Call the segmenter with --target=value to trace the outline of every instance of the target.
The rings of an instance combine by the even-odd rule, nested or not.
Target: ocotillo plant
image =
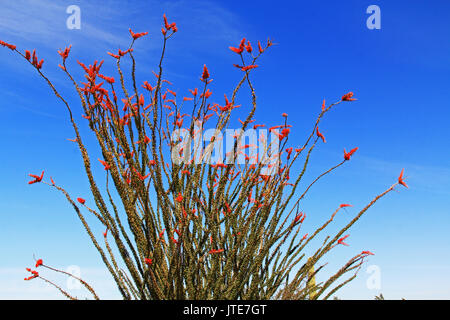
[[[258,102],[251,79],[258,60],[274,43],[270,40],[253,49],[249,41],[242,39],[239,46],[229,48],[239,61],[235,66],[243,72],[229,98],[225,95],[224,103],[212,103],[211,77],[205,64],[200,76],[200,86],[181,99],[179,94],[171,90],[172,84],[165,78],[163,62],[169,39],[178,31],[176,23],[169,23],[164,15],[162,53],[154,80],[138,84],[136,78],[136,62],[133,54],[134,42],[148,33],[134,33],[130,28],[131,44],[127,50],[109,54],[117,66],[117,78],[100,73],[103,61],[88,66],[78,61],[85,74],[85,82],[75,80],[67,64],[71,46],[59,51],[62,61],[59,66],[66,75],[79,96],[85,118],[100,147],[103,158],[92,161],[74,118],[70,105],[43,72],[43,61],[38,59],[35,51],[19,51],[15,46],[5,42],[0,43],[21,56],[32,65],[67,109],[75,137],[72,141],[78,145],[94,202],[90,204],[83,197],[74,198],[52,179],[44,182],[44,173],[33,175],[30,184],[43,183],[61,192],[71,204],[115,282],[123,299],[310,299],[327,298],[355,277],[370,251],[364,251],[354,256],[326,281],[316,282],[316,275],[324,267],[318,262],[337,245],[346,245],[344,233],[377,201],[400,184],[406,186],[402,173],[395,184],[377,196],[334,236],[325,236],[322,244],[307,257],[304,248],[332,222],[338,211],[350,204],[339,204],[328,220],[308,235],[301,230],[306,215],[299,211],[301,201],[317,181],[347,163],[358,148],[344,153],[343,158],[312,181],[304,183],[303,179],[313,150],[327,140],[319,130],[320,120],[339,104],[355,100],[351,91],[327,106],[325,100],[311,132],[302,143],[289,147],[290,126],[287,113],[281,115],[281,124],[265,130],[263,125],[253,124]],[[234,101],[244,84],[249,87],[251,104],[240,128],[224,138],[222,131],[227,131],[235,108],[241,107]],[[98,300],[95,290],[84,281],[68,273],[46,265],[39,259],[35,266],[66,274],[79,280]],[[91,167],[101,164],[104,168],[105,190],[100,189]],[[56,287],[68,298],[75,299],[72,295],[34,270],[26,269],[33,274],[24,280],[39,278]],[[104,226],[103,243],[99,240],[90,220],[95,218]],[[131,71],[127,77],[121,65],[122,59],[131,59]],[[295,163],[301,164],[298,175],[290,176],[291,169]],[[226,141],[230,147],[223,156],[220,146]],[[247,135],[255,143],[243,144]],[[211,131],[205,129],[205,125],[214,121]]]

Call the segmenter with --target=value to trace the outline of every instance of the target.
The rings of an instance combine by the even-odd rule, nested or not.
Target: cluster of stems
[[[302,144],[288,148],[290,127],[285,113],[283,124],[269,131],[283,130],[275,136],[277,149],[274,153],[272,142],[260,141],[256,158],[246,154],[244,163],[236,160],[251,147],[242,143],[242,136],[253,121],[257,106],[256,94],[251,79],[257,60],[272,45],[271,41],[255,50],[243,39],[237,48],[229,47],[240,59],[241,77],[223,106],[211,102],[210,77],[208,69],[204,65],[199,89],[191,90],[191,95],[180,100],[169,81],[164,78],[164,57],[169,40],[178,29],[164,18],[162,53],[153,83],[138,84],[136,78],[136,62],[132,52],[135,41],[148,33],[133,33],[129,48],[116,54],[108,53],[116,61],[118,80],[100,73],[103,61],[87,66],[79,62],[85,73],[85,83],[75,80],[66,64],[71,47],[59,52],[62,58],[61,68],[79,95],[85,119],[96,138],[103,157],[92,162],[72,113],[71,107],[43,72],[42,63],[37,67],[30,58],[29,52],[22,53],[14,47],[10,49],[24,57],[36,70],[66,107],[75,136],[73,142],[78,145],[94,203],[90,205],[82,198],[73,199],[62,186],[43,180],[43,174],[29,183],[45,183],[61,192],[71,204],[110,273],[123,299],[308,299],[329,298],[340,288],[355,278],[369,251],[355,255],[327,280],[318,282],[315,275],[325,266],[319,261],[336,246],[345,244],[343,234],[379,199],[395,188],[396,183],[376,197],[357,213],[355,217],[333,236],[325,236],[321,245],[307,257],[304,248],[329,225],[339,210],[348,205],[339,205],[330,218],[308,236],[301,231],[306,214],[299,211],[302,200],[317,181],[345,164],[356,150],[344,154],[344,158],[307,184],[303,180],[313,149],[326,140],[317,127],[325,114],[342,102],[354,100],[351,92],[328,106],[324,103],[310,134]],[[237,93],[245,86],[249,88],[251,104],[240,129],[234,137],[233,149],[225,162],[211,163],[212,151],[217,135],[197,146],[203,150],[200,160],[175,161],[172,154],[190,155],[192,150],[179,149],[179,141],[172,135],[184,125],[189,137],[197,136],[198,126],[215,121],[214,128],[221,132],[229,127]],[[278,160],[274,174],[264,174],[262,170],[268,165],[260,159],[273,157]],[[131,71],[125,72],[120,64],[124,58],[131,58]],[[94,177],[92,166],[104,166],[103,177]],[[103,225],[105,233],[97,235],[91,219]],[[298,175],[290,176],[291,167],[300,162]],[[103,191],[96,182],[98,178],[105,179]],[[99,298],[94,290],[83,281],[95,299]],[[68,298],[73,297],[57,286]],[[32,278],[42,278],[37,272]]]

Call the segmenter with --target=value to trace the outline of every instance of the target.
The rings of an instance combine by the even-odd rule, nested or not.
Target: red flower
[[[204,65],[203,70],[202,79],[201,77],[202,81],[206,81],[210,76],[210,75],[206,66],[207,65]]]
[[[85,203],[86,200],[82,198],[77,198],[77,201],[82,204],[86,204]]]
[[[224,249],[213,249],[209,251],[210,254],[214,254],[219,253],[224,251]]]
[[[146,179],[150,176],[150,174],[149,172],[146,176],[142,176],[134,167],[133,170],[141,181],[144,181]]]
[[[234,52],[238,54],[241,54],[243,52],[244,48],[239,48],[231,47],[230,45],[229,49]]]
[[[100,159],[98,159],[101,163],[102,165],[103,163],[104,167],[105,170],[109,170],[111,168],[109,164],[106,162]]]
[[[130,27],[129,31],[134,40],[138,39],[139,38],[148,34],[148,32],[137,33],[133,33],[133,32]]]
[[[141,95],[139,97],[139,104],[142,108],[144,106],[145,102],[144,96],[141,92]]]
[[[242,67],[241,70],[243,71],[247,71],[258,67],[258,65],[247,65],[249,66]]]
[[[164,229],[159,233],[159,237],[161,241],[164,241],[164,239],[162,239],[165,229]]]
[[[121,57],[128,53],[133,51],[133,50],[131,47],[130,49],[123,51],[120,49],[118,51],[119,56]]]
[[[373,255],[375,254],[369,251],[362,251],[361,254],[366,255]]]
[[[222,163],[219,163],[215,165],[211,165],[212,168],[227,168],[227,165]],[[242,150],[242,147],[241,148]]]
[[[145,80],[144,85],[141,86],[149,91],[153,91],[154,87],[153,89],[150,84],[149,84],[147,80],[146,82]]]
[[[225,102],[225,106],[223,107],[217,104],[217,105],[221,111],[222,112],[223,112],[227,111],[231,109],[231,110],[240,106],[233,106],[233,105],[228,99],[226,95],[227,94],[224,94]]]
[[[146,264],[149,266],[152,264],[152,260],[154,259],[146,258],[144,259]]]
[[[172,95],[176,97],[176,92],[173,91],[169,89],[165,89],[172,94]]]
[[[41,69],[44,62],[43,58],[40,62],[38,62],[35,50],[33,50],[32,59],[31,61],[32,65],[36,67],[37,69]]]
[[[227,213],[231,213],[232,211],[228,203],[226,201],[224,204],[226,208]]]
[[[183,197],[180,192],[179,194],[178,192],[178,195],[175,200],[180,203],[183,201]]]
[[[193,90],[189,89],[189,90],[193,96],[196,96],[198,94],[198,90],[196,87],[195,90]]]
[[[247,45],[245,47],[248,53],[251,53],[252,51],[252,47],[249,41],[247,41]]]
[[[175,125],[181,128],[181,127],[183,123],[184,119],[180,119],[182,120],[177,120],[175,121]]]
[[[351,150],[349,150],[351,151],[347,153],[345,149],[344,150],[344,159],[346,160],[350,160],[351,156],[358,150],[358,147],[355,148]]]
[[[206,99],[209,98],[212,94],[212,93],[208,88],[203,95],[203,93],[199,96],[202,97],[204,96]]]
[[[138,144],[142,144],[140,143],[148,144],[150,142],[150,138],[147,136],[146,135],[142,141],[140,140],[135,143]]]
[[[177,32],[178,30],[176,23],[171,23],[170,25],[165,14],[163,14],[164,24],[165,29],[163,28],[161,29],[163,34],[165,35],[167,31],[172,29],[173,33]]]
[[[35,178],[35,180],[29,181],[28,184],[33,184],[39,182],[41,182],[43,178],[44,172],[43,170],[40,176],[39,176],[31,174],[29,174],[29,176]]]
[[[295,216],[294,220],[294,224],[299,221],[302,217],[303,216],[303,212],[301,212]]]
[[[353,92],[350,92],[342,96],[341,100],[344,101],[354,101],[358,99],[352,98],[353,94]]]
[[[347,204],[342,204],[341,203],[340,208],[346,207],[350,207],[353,205]]]
[[[43,260],[42,259],[38,259],[36,262],[35,268],[36,266],[36,268],[40,266],[41,265],[43,265]]]
[[[338,244],[340,244],[344,245],[349,246],[348,244],[343,241],[348,237],[350,236],[348,235],[347,235],[339,239],[338,240]]]
[[[11,44],[9,44],[1,40],[0,41],[0,45],[1,45],[8,48],[12,50],[15,50],[16,48],[16,46]]]
[[[283,130],[282,128],[281,134],[285,137],[290,133],[290,129],[288,128],[284,128]]]
[[[118,59],[123,56],[129,52],[131,52],[134,50],[131,48],[125,51],[123,51],[119,49],[118,51],[118,55],[114,54],[110,52],[107,52],[107,54],[117,59]]]
[[[37,63],[37,61],[36,52],[34,48],[32,55],[32,61],[33,65],[35,63]]]
[[[273,130],[284,126],[275,126],[270,128],[269,127],[269,132],[271,132],[277,136],[279,136],[278,137],[280,141],[282,140],[288,136],[290,132],[290,130],[291,129],[287,128],[282,129],[281,134],[280,134]]]
[[[117,55],[110,52],[107,52],[107,54],[117,59],[121,58]]]
[[[67,46],[64,51],[58,50],[58,52],[62,58],[64,62],[66,60],[70,52],[71,46],[71,44],[68,48]]]
[[[286,151],[288,155],[287,158],[287,160],[289,160],[292,152],[293,150],[293,148],[291,147],[289,148],[287,148]]]
[[[261,45],[260,41],[258,41],[258,47],[259,53],[262,53],[264,51]]]
[[[400,184],[406,187],[407,188],[408,188],[407,184],[404,181],[403,175],[404,171],[404,170],[403,168],[398,178],[398,184]]]
[[[245,48],[245,43],[246,39],[244,38],[243,38],[240,43],[239,48]]]
[[[106,81],[111,84],[115,83],[115,79],[112,77],[108,77],[101,74],[98,74],[98,76]]]
[[[27,271],[33,274],[31,275],[33,276],[27,277],[29,278],[24,278],[25,282],[26,281],[39,277],[39,273],[37,271],[33,270],[29,269],[31,268],[26,268]]]
[[[163,14],[164,24],[165,24],[165,28],[168,30],[171,28],[170,24],[168,22],[167,18],[165,14]]]
[[[317,127],[316,133],[318,137],[320,137],[323,141],[325,144],[326,142],[325,138],[322,133],[319,132],[319,128]]]
[[[245,38],[242,38],[240,45],[239,43],[239,48],[231,47],[229,47],[231,51],[238,53],[236,54],[241,54],[244,50],[246,48],[245,43]]]

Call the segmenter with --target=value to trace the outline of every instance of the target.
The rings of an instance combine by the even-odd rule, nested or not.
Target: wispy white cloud
[[[23,281],[30,274],[23,268],[0,268],[0,299],[24,299],[28,300],[35,299],[46,299],[51,300],[66,299],[56,288],[39,279],[34,279],[30,281]],[[101,299],[122,299],[117,289],[114,282],[107,269],[98,267],[100,268],[81,268],[81,278],[91,285]],[[54,272],[46,272],[49,270],[38,270],[43,276],[59,285],[70,294],[80,299],[93,298],[88,291],[82,287],[68,288],[67,276],[62,276]]]
[[[363,151],[359,151],[351,161],[351,166],[347,166],[336,172],[336,174],[342,174],[346,176],[352,175],[366,178],[366,180],[374,182],[382,181],[384,186],[386,181],[394,183],[403,167],[407,183],[412,191],[425,192],[433,193],[439,195],[450,195],[450,167],[445,165],[445,158],[435,164],[424,164],[416,161],[414,157],[407,161],[393,161],[382,157],[370,156],[365,155]],[[339,158],[343,155],[334,151],[326,150],[321,150],[325,159],[335,159]]]
[[[83,10],[82,13],[82,32],[76,31],[69,31],[66,27],[66,20],[69,15],[66,12],[66,8],[70,5],[69,1],[65,6],[63,2],[58,2],[46,0],[34,1],[17,0],[15,1],[2,2],[0,13],[0,27],[4,35],[8,35],[16,39],[20,38],[28,42],[32,41],[52,45],[56,42],[64,42],[70,35],[74,35],[78,33],[84,38],[91,40],[95,40],[112,44],[122,43],[125,38],[111,32],[93,24],[83,18]],[[91,5],[85,4],[90,8],[86,8],[86,12],[91,12]]]
[[[66,25],[66,19],[70,16],[66,12],[67,6],[74,4],[70,1],[57,1],[45,0],[35,1],[18,0],[14,1],[2,1],[0,15],[0,30],[4,37],[37,42],[54,46],[55,43],[64,42],[68,40],[77,40],[88,44],[94,49],[99,43],[92,47],[92,40],[114,46],[127,45],[130,40],[127,28],[136,26],[144,28],[152,33],[159,33],[162,22],[162,12],[166,13],[171,21],[176,21],[186,38],[208,40],[236,40],[240,33],[237,28],[238,24],[238,17],[230,11],[213,2],[207,1],[187,1],[183,0],[170,2],[152,1],[139,2],[115,1],[107,1],[100,4],[86,1],[79,1],[78,5],[81,10],[81,30],[67,30]]]
[[[405,170],[405,175],[407,178],[407,182],[413,190],[425,191],[443,195],[450,195],[450,168],[436,165],[425,165],[411,162],[407,163],[394,162],[370,157],[360,156],[361,165],[375,174],[387,174],[397,176],[403,167]]]
[[[225,9],[213,2],[209,1],[190,1],[182,0],[173,2],[167,3],[167,13],[173,15],[173,19],[179,23],[181,27],[186,26],[191,37],[208,41],[213,38],[217,40],[237,41],[242,34],[240,30],[243,24],[237,14]]]
[[[71,44],[73,45],[72,54],[78,59],[88,63],[96,59],[108,59],[106,52],[127,48],[131,39],[127,29],[131,27],[136,32],[149,31],[149,36],[135,46],[135,52],[138,57],[139,69],[150,74],[160,53],[161,39],[162,14],[165,12],[171,22],[176,22],[180,30],[172,40],[173,44],[165,58],[169,66],[165,71],[170,75],[184,78],[175,68],[181,59],[197,64],[199,57],[212,52],[216,55],[221,53],[228,54],[227,46],[238,41],[243,35],[240,30],[244,28],[238,15],[215,2],[201,0],[195,1],[182,0],[178,1],[119,1],[111,0],[102,2],[76,1],[81,10],[81,30],[69,30],[66,26],[66,19],[70,16],[66,12],[67,7],[74,2],[66,0],[60,1],[43,0],[37,1],[15,0],[0,3],[0,23],[1,39],[16,44],[20,50],[38,48],[38,57],[47,58],[52,55],[57,62],[56,50]],[[22,61],[15,60],[8,63],[20,69],[25,68]],[[58,74],[49,74],[54,80]],[[150,59],[139,59],[141,57]]]

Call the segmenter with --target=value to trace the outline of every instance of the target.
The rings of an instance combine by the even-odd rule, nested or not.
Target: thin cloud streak
[[[450,169],[446,167],[421,165],[413,163],[403,163],[390,162],[380,159],[362,156],[361,157],[361,162],[365,169],[381,174],[393,173],[394,175],[400,173],[401,168],[405,168],[405,175],[409,184],[410,188],[422,191],[430,192],[442,195],[450,195]]]
[[[66,20],[69,16],[66,12],[66,7],[71,4],[64,5],[47,0],[39,1],[32,1],[16,0],[2,3],[2,7],[0,13],[0,26],[2,33],[8,35],[12,38],[16,39],[20,38],[28,42],[32,41],[53,46],[55,42],[65,42],[67,38],[72,36],[77,33],[85,39],[94,40],[111,44],[123,43],[127,39],[125,36],[121,37],[115,34],[101,29],[91,24],[84,19],[84,11],[89,12],[85,4],[81,14],[82,20],[81,30],[68,30],[66,26]]]

